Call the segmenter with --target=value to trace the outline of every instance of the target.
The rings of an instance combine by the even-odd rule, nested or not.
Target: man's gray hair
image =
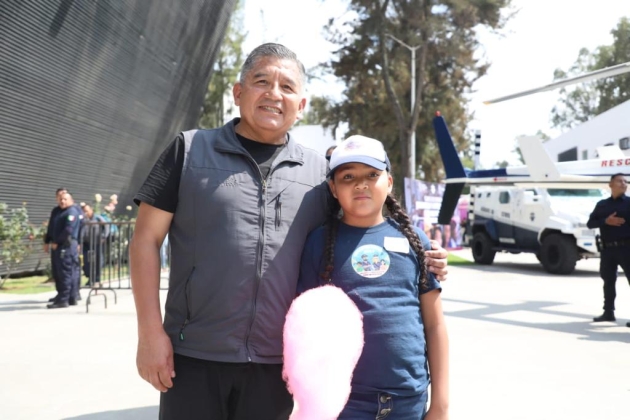
[[[255,48],[247,57],[242,67],[240,74],[240,83],[244,83],[247,76],[252,70],[260,58],[273,57],[279,59],[286,59],[295,62],[299,70],[300,78],[299,82],[303,88],[306,82],[306,73],[304,65],[300,61],[295,53],[283,45],[275,43],[265,43]]]

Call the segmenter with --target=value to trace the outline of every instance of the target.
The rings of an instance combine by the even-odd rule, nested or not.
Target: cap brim
[[[335,162],[335,167],[330,169],[326,177],[330,177],[334,172],[337,169],[341,166],[350,163],[361,163],[372,167],[378,170],[384,170],[388,168],[388,164],[386,163],[370,157],[358,157],[354,156],[346,159],[340,159]]]

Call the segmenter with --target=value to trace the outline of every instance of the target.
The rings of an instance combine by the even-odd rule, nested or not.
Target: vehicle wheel
[[[569,274],[573,272],[578,258],[578,251],[574,239],[568,236],[559,234],[554,234],[547,236],[544,240],[540,252],[540,256],[541,262],[546,271],[553,274]]]
[[[479,264],[483,264],[487,265],[492,263],[494,259],[496,252],[493,248],[493,243],[490,237],[484,232],[478,232],[474,234],[471,246],[472,251],[473,255],[474,261]]]

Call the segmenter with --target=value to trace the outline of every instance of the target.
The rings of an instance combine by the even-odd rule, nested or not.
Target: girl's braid
[[[389,212],[394,220],[398,223],[402,232],[409,242],[412,248],[416,253],[420,269],[420,285],[426,288],[427,284],[424,249],[419,237],[414,229],[408,216],[394,197],[390,194],[388,194],[385,203]]]
[[[330,194],[329,199],[329,212],[326,225],[327,226],[326,233],[325,248],[324,252],[325,258],[325,265],[324,270],[321,275],[321,278],[327,283],[331,281],[331,275],[334,268],[334,252],[335,244],[339,223],[339,215],[341,207],[340,206],[339,201]]]

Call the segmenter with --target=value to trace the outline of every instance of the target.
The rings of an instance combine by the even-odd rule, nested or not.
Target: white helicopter
[[[486,170],[469,170],[464,167],[452,140],[444,118],[437,111],[433,124],[440,153],[446,173],[445,190],[438,220],[440,224],[449,223],[465,185],[499,185],[532,186],[548,188],[562,188],[583,189],[602,188],[608,184],[611,176],[620,173],[630,176],[630,157],[626,156],[617,146],[608,146],[597,148],[599,158],[569,162],[554,162],[545,149],[540,138],[534,136],[518,138],[518,142],[525,165]],[[630,62],[628,62],[559,81],[540,87],[485,101],[486,104],[492,104],[566,86],[575,83],[584,82],[618,75],[630,72]]]

